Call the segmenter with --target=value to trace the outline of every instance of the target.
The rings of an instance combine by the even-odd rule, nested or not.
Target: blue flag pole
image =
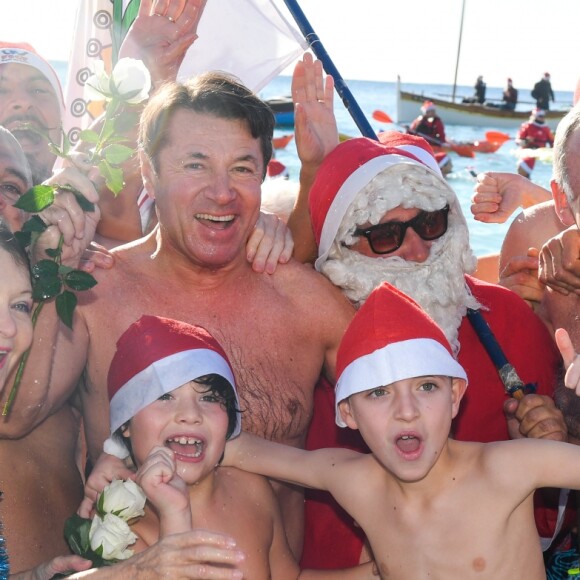
[[[320,60],[326,73],[331,75],[335,82],[335,87],[345,106],[361,132],[362,135],[376,140],[377,136],[339,72],[321,42],[319,38],[308,21],[304,13],[298,4],[297,0],[283,0],[316,57]]]

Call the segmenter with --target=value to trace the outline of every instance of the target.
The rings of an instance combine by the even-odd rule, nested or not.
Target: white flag
[[[305,39],[294,23],[282,0],[208,0],[197,31],[199,37],[188,51],[178,74],[179,81],[207,70],[222,70],[235,75],[247,86],[257,92],[299,57],[307,47]],[[72,142],[76,142],[79,130],[86,127],[102,110],[99,106],[85,101],[83,94],[84,82],[92,72],[91,62],[98,58],[110,63],[113,56],[111,29],[113,21],[113,2],[109,0],[82,0],[79,4],[65,96],[67,112],[63,125]],[[123,12],[131,0],[123,0]]]

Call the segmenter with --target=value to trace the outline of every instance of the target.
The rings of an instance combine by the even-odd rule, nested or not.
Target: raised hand
[[[339,142],[337,125],[333,107],[334,91],[334,82],[331,76],[324,76],[321,62],[313,59],[311,53],[306,53],[301,61],[296,64],[292,80],[292,97],[295,104],[295,137],[298,155],[302,164],[303,168],[312,167],[316,170],[324,158]]]
[[[575,351],[574,347],[567,331],[562,328],[555,330],[555,340],[561,354],[566,372],[564,380],[565,387],[575,391],[576,395],[580,395],[580,356]]]
[[[156,508],[160,516],[161,536],[190,530],[192,526],[188,489],[182,478],[177,474],[176,465],[173,452],[165,447],[158,446],[153,448],[146,459],[137,471],[136,481],[141,487],[149,500]]]
[[[205,7],[207,0],[141,0],[138,14],[127,34],[120,49],[119,57],[129,57],[142,60],[151,74],[154,87],[171,80],[175,80],[180,67],[187,51],[197,37],[197,28]]]
[[[517,174],[500,172],[486,172],[478,174],[471,206],[471,210],[475,220],[487,223],[503,223],[520,207],[526,208],[541,202],[551,200],[550,192],[539,186],[534,184],[527,179]]]

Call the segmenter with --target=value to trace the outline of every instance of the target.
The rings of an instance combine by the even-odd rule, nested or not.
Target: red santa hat
[[[338,408],[340,402],[354,394],[406,379],[424,376],[446,376],[468,380],[465,370],[453,357],[451,347],[442,330],[421,308],[418,304],[391,284],[385,282],[375,289],[354,316],[343,337],[337,353],[336,420],[337,426],[346,427]]]
[[[549,72],[545,72],[544,74],[544,78],[548,79],[550,78],[550,74]]]
[[[5,64],[22,64],[32,67],[36,69],[45,76],[53,88],[61,109],[61,115],[64,115],[65,107],[63,94],[61,84],[58,75],[49,63],[39,55],[32,46],[26,43],[4,42],[0,42],[0,65]]]
[[[218,374],[229,382],[235,395],[236,409],[240,408],[232,369],[226,354],[214,337],[201,327],[170,319],[145,315],[131,325],[118,340],[117,349],[108,372],[108,391],[110,403],[111,434],[112,434],[138,412],[152,403],[160,397],[199,377],[210,374]],[[230,438],[239,435],[241,428],[241,416],[238,410]]]
[[[437,177],[449,191],[450,200],[456,196],[443,177],[431,147],[423,138],[394,131],[385,131],[378,134],[379,141],[363,137],[350,139],[339,144],[324,160],[318,170],[309,195],[309,205],[312,224],[318,248],[318,258],[314,264],[318,271],[326,260],[345,214],[359,192],[383,171],[398,164],[405,164],[422,167]],[[393,207],[397,206],[400,200],[393,194]]]

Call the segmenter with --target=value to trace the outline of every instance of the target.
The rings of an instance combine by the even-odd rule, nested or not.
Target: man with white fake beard
[[[467,224],[456,196],[441,174],[431,148],[423,139],[394,132],[380,133],[380,142],[364,138],[352,139],[337,146],[322,162],[309,195],[310,215],[318,249],[315,267],[339,287],[356,306],[360,306],[381,282],[388,281],[415,299],[442,328],[469,377],[469,389],[451,434],[457,439],[487,442],[519,437],[566,439],[567,435],[562,415],[552,401],[559,356],[544,325],[519,297],[504,288],[483,283],[469,276],[475,269],[476,260],[470,248]],[[306,504],[306,536],[302,565],[310,567],[345,567],[366,559],[360,529],[324,495],[313,492]],[[334,424],[332,386],[322,381],[315,395],[315,411],[307,443],[309,449],[343,446],[360,449],[362,442],[357,433],[338,429]],[[501,348],[525,384],[536,384],[536,394],[526,394],[520,401],[509,397],[496,369],[467,316],[468,309],[479,312],[489,325]],[[558,490],[537,499],[536,520],[545,550],[554,536],[566,529],[568,523],[555,525],[558,514]]]

